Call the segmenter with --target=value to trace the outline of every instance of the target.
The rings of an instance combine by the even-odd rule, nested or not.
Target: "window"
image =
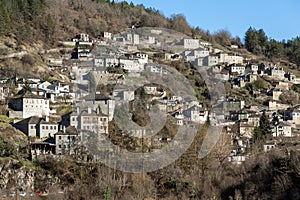
[[[59,145],[59,148],[61,148],[61,145]]]
[[[53,130],[53,128],[54,127],[50,126],[50,130]]]
[[[54,126],[54,130],[56,130],[56,126]]]
[[[59,140],[61,140],[61,136],[59,136]]]
[[[46,126],[46,130],[48,130],[48,126]]]
[[[46,127],[42,126],[42,130],[46,129],[44,128]]]

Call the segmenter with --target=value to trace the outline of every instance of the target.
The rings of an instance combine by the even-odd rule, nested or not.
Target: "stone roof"
[[[42,119],[36,116],[32,116],[32,117],[27,118],[20,121],[14,124],[19,125],[34,124],[38,124],[41,120]]]

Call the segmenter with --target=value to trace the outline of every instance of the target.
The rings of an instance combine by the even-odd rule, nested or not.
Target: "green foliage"
[[[111,190],[109,185],[104,193],[104,200],[110,200],[111,198]]]
[[[279,58],[283,56],[284,54],[284,44],[273,39],[271,39],[268,43],[266,49],[267,49],[266,56],[270,58]]]
[[[269,88],[269,87],[267,83],[267,82],[260,78],[257,79],[257,80],[251,83],[247,84],[245,88],[249,91],[250,94],[253,94],[253,90],[254,91],[265,89],[265,90]]]
[[[259,123],[259,127],[255,127],[254,132],[254,137],[256,141],[263,141],[267,139],[271,139],[272,138],[272,134],[270,122],[268,118],[268,117],[264,111],[262,115],[260,118]]]
[[[261,29],[258,30],[258,31],[251,27],[250,27],[245,34],[245,45],[248,50],[256,54],[264,54],[266,49],[267,41],[267,37],[263,30]]]
[[[246,31],[245,36],[245,46],[247,50],[255,54],[262,54],[269,58],[282,58],[287,59],[291,62],[296,63],[299,67],[300,65],[300,37],[296,37],[295,39],[288,40],[286,43],[284,40],[280,42],[273,39],[268,40],[267,36],[266,35],[262,29],[257,30],[251,27]]]
[[[0,115],[0,122],[8,124],[14,121],[13,120],[13,119],[10,118],[5,115]]]
[[[35,36],[42,36],[41,34],[37,34],[32,30],[36,29],[39,31],[43,32],[41,28],[43,24],[43,16],[45,9],[46,4],[44,0],[9,0],[11,1],[4,0],[0,0],[0,35],[9,35],[12,33],[14,33],[19,41],[25,41],[29,40],[34,39]]]

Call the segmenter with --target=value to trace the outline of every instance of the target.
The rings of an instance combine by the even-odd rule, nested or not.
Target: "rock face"
[[[52,186],[57,184],[58,179],[53,177],[50,172],[42,168],[37,164],[27,160],[28,155],[27,144],[27,139],[25,135],[8,124],[0,126],[0,200],[1,198],[1,193],[14,192],[15,190],[24,191],[28,193],[35,192],[36,190],[47,191]]]
[[[35,169],[31,169],[31,167],[26,166],[21,162],[17,160],[12,159],[8,159],[0,162],[0,193],[15,191],[15,190],[24,191],[28,193],[32,193],[36,191],[36,190],[47,191],[49,188],[57,183],[57,179],[52,176],[44,171]]]
[[[34,191],[34,180],[35,174],[33,170],[29,169],[26,168],[20,161],[11,159],[4,162],[4,163],[0,164],[0,189],[3,190],[10,190],[15,191],[13,190],[18,189],[24,191]]]

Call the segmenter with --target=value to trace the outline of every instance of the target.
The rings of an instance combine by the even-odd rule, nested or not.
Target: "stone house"
[[[138,58],[139,62],[143,64],[147,64],[148,62],[148,54],[143,52],[136,52],[134,55]]]
[[[203,124],[206,122],[207,122],[209,114],[208,110],[205,109],[199,106],[195,105],[183,111],[183,115],[190,121],[198,123]]]
[[[79,150],[80,141],[80,137],[76,130],[74,130],[74,127],[69,127],[67,128],[63,128],[63,130],[58,132],[55,135],[54,133],[55,145],[56,145],[55,152],[58,155],[62,155],[66,154],[71,155],[77,154],[78,148]]]
[[[296,106],[292,108],[287,109],[284,113],[284,120],[289,121],[294,124],[299,125],[300,123],[300,106],[298,106],[300,105]]]
[[[126,42],[129,44],[137,45],[141,42],[139,40],[140,38],[138,34],[134,34],[128,33],[126,36]]]
[[[73,38],[73,40],[71,41],[76,42],[80,42],[78,41],[85,42],[89,42],[90,40],[89,39],[89,35],[84,33],[81,33],[77,35]]]
[[[157,87],[155,86],[144,86],[144,91],[145,89],[146,94],[150,94],[155,95],[157,92]]]
[[[282,90],[289,90],[290,86],[291,87],[290,83],[281,81],[275,83],[275,87]]]
[[[184,54],[184,59],[187,61],[194,61],[198,58],[203,58],[207,56],[209,56],[209,51],[206,49],[198,48],[200,49],[195,49],[191,51],[185,51]]]
[[[9,104],[9,108],[13,109],[15,111],[10,112],[9,115],[10,118],[20,117],[23,118],[27,118],[32,116],[36,116],[41,117],[49,116],[50,109],[49,104],[49,99],[39,96],[37,96],[28,91],[23,95],[19,97],[10,100]]]
[[[276,88],[272,90],[272,98],[273,100],[277,100],[278,101],[281,94],[282,94],[282,90],[277,88]]]
[[[120,57],[119,62],[120,67],[128,71],[129,72],[140,72],[144,70],[144,64],[140,63],[138,59],[125,59],[121,58]]]
[[[47,119],[46,120],[42,119],[41,119],[38,125],[38,129],[37,134],[38,132],[37,136],[41,138],[48,137],[54,137],[54,134],[57,133],[59,128],[58,123],[52,122]]]
[[[162,66],[152,65],[150,69],[151,72],[153,73],[157,73],[162,74],[163,72],[163,67]]]
[[[219,56],[217,55],[211,55],[204,57],[202,61],[202,67],[203,66],[214,66],[218,64],[219,62]],[[200,64],[201,64],[201,63],[197,63]]]
[[[245,66],[241,66],[231,65],[230,68],[230,74],[236,73],[240,74],[244,74],[245,72]]]
[[[271,150],[276,148],[276,143],[274,142],[266,142],[263,146],[264,152],[267,152]]]
[[[225,112],[235,111],[243,109],[245,105],[245,101],[244,100],[232,99],[228,99],[224,101],[223,104],[223,108]]]
[[[286,137],[291,137],[292,135],[292,127],[290,123],[284,122],[279,122],[274,128],[273,133],[273,137],[283,136]]]
[[[46,120],[42,118],[40,118],[36,116],[33,116],[22,120],[18,122],[13,124],[13,126],[17,129],[21,131],[29,137],[37,137],[42,138],[49,137],[53,137],[56,132],[58,132],[58,125],[57,123],[48,121],[47,117]]]
[[[182,40],[182,43],[185,49],[195,49],[199,47],[199,40],[197,39],[192,39],[186,38]]]
[[[268,74],[273,78],[275,79],[284,80],[285,78],[285,70],[284,72],[283,68],[274,67],[268,70]]]
[[[78,108],[71,114],[70,119],[70,125],[75,127],[78,131],[90,131],[99,134],[107,134],[108,132],[108,116],[100,113],[94,110],[93,111],[91,107],[89,107],[85,109],[80,109]]]
[[[112,33],[108,32],[102,32],[101,35],[103,38],[111,40],[109,39],[112,39]]]

